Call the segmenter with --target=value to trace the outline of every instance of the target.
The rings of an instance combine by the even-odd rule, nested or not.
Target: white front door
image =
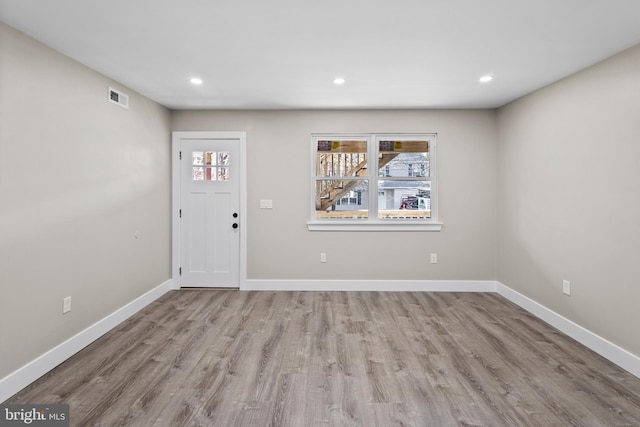
[[[240,267],[240,236],[241,230],[240,193],[241,169],[239,140],[234,138],[204,138],[182,137],[178,139],[180,147],[179,246],[178,272],[181,287],[239,287]]]

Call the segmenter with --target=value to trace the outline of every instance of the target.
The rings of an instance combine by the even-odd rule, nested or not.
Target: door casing
[[[180,215],[181,195],[181,170],[180,149],[182,140],[223,139],[231,139],[238,140],[240,156],[240,177],[239,200],[240,206],[239,225],[240,235],[239,286],[241,290],[246,282],[246,259],[247,238],[246,229],[246,210],[247,206],[246,199],[247,189],[246,148],[246,132],[242,131],[225,132],[209,131],[177,131],[172,133],[172,252],[172,280],[174,289],[180,289],[180,249],[181,227]]]

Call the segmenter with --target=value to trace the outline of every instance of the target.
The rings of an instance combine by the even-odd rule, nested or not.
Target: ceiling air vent
[[[109,102],[111,102],[120,106],[126,109],[130,108],[129,107],[129,96],[121,92],[116,90],[111,87],[109,87]]]

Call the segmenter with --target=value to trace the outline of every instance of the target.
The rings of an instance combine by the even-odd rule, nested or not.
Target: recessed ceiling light
[[[338,85],[342,85],[346,82],[345,78],[341,77],[338,77],[333,80],[334,84]]]
[[[480,83],[487,83],[493,80],[493,77],[490,75],[487,75],[480,77],[479,80]]]
[[[201,85],[203,82],[203,80],[197,77],[193,77],[190,79],[190,83],[194,85]]]

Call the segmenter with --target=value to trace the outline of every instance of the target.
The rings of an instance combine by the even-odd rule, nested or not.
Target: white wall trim
[[[408,292],[495,292],[539,318],[640,379],[640,357],[637,356],[564,317],[533,300],[499,282],[494,281],[454,280],[263,280],[249,279],[241,283],[240,290],[245,291],[374,291],[381,292],[385,291]]]
[[[0,380],[0,403],[6,400],[51,370],[136,313],[169,291],[173,289],[173,280],[168,280],[139,297],[45,353]]]
[[[524,295],[508,287],[499,282],[496,282],[496,292],[507,299],[579,342],[608,360],[640,378],[640,357],[635,355],[566,318],[553,311]]]
[[[241,282],[240,290],[247,291],[360,291],[433,292],[495,292],[512,302],[639,378],[640,378],[640,358],[518,292],[497,281],[454,280],[265,280],[248,279]],[[0,380],[0,402],[3,402],[64,361],[169,291],[175,289],[173,280],[168,280],[62,343]]]
[[[408,292],[496,292],[496,281],[456,280],[263,280],[249,279],[241,283],[240,290],[247,291],[374,291],[381,292],[385,291]]]

